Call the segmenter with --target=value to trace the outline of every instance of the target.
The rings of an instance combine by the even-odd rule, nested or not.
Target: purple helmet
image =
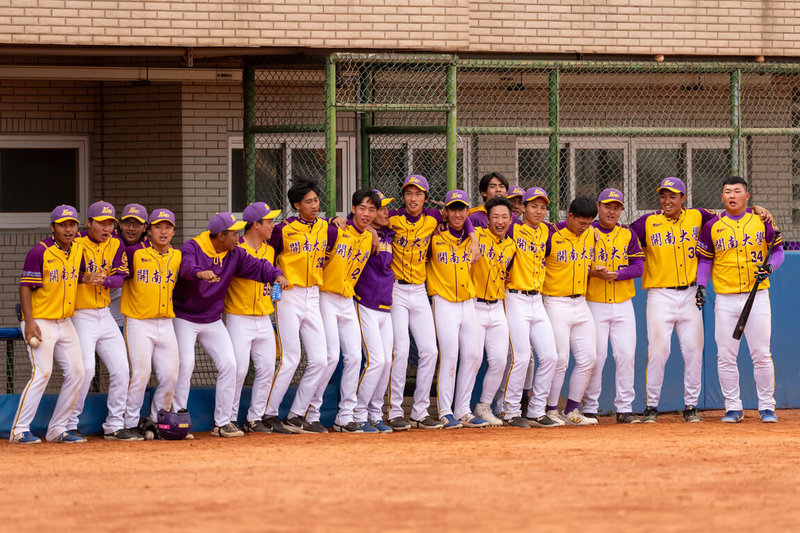
[[[158,420],[157,425],[160,434],[160,438],[168,440],[183,440],[191,431],[191,420],[189,412],[185,409],[181,409],[176,413],[160,409],[157,416]]]

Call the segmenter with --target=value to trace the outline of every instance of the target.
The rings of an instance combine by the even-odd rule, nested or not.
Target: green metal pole
[[[326,123],[325,152],[326,170],[326,212],[329,217],[335,216],[337,203],[336,200],[336,110],[335,106],[336,90],[336,66],[333,56],[329,56],[326,66],[325,114]]]
[[[245,164],[246,184],[246,198],[248,203],[255,202],[255,181],[256,159],[255,136],[253,129],[255,125],[255,71],[254,67],[250,65],[246,65],[244,69],[243,83],[244,109],[244,127],[243,140]]]
[[[457,120],[456,97],[457,93],[456,76],[456,68],[455,63],[450,63],[447,68],[446,79],[446,103],[452,107],[447,111],[446,130],[446,175],[447,189],[450,190],[457,188]]]
[[[741,143],[741,69],[736,69],[731,72],[730,87],[730,125],[733,131],[730,140],[730,171],[731,175],[741,175],[741,155],[740,151]]]
[[[361,114],[360,128],[361,144],[360,142],[361,176],[361,184],[362,188],[366,188],[370,187],[370,154],[370,136],[368,132],[372,124],[371,113],[366,112]],[[371,85],[372,79],[372,73],[370,68],[360,72],[359,78],[360,86],[360,99],[361,103],[370,103],[372,89]]]
[[[559,159],[560,152],[559,139],[559,91],[560,75],[558,69],[554,69],[549,72],[549,127],[550,131],[549,136],[548,164],[550,208],[550,216],[551,222],[557,222],[560,208]]]

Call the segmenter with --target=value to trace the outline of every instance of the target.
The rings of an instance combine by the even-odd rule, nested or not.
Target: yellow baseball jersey
[[[271,284],[266,284],[253,280],[234,276],[226,294],[224,302],[225,313],[252,316],[267,316],[275,310],[271,298]],[[275,256],[275,249],[264,241],[257,250],[252,247],[241,237],[238,246],[255,258],[267,260],[274,264]]]
[[[704,209],[683,209],[677,219],[670,219],[659,210],[641,217],[630,226],[636,234],[645,253],[645,264],[642,285],[644,289],[682,286],[686,286],[696,282],[697,264],[697,239],[704,224],[716,215],[712,212]]]
[[[83,247],[78,243],[73,242],[68,251],[62,250],[52,238],[46,238],[31,249],[26,257],[20,282],[21,286],[32,287],[32,319],[61,319],[73,316],[77,297],[77,291],[82,271]]]
[[[592,226],[597,229],[595,248],[595,258],[593,266],[603,266],[612,271],[619,271],[619,279],[605,281],[596,277],[589,277],[586,298],[589,301],[605,303],[620,303],[632,298],[635,294],[634,278],[627,275],[626,269],[635,264],[641,265],[644,255],[638,243],[638,239],[635,233],[627,227],[617,225],[609,231],[605,230],[595,221]],[[641,273],[637,272],[636,278]]]
[[[454,235],[452,231],[448,230],[431,238],[427,268],[427,290],[429,295],[437,295],[451,302],[461,302],[475,297],[475,289],[470,275],[469,242],[466,232],[462,231],[460,235]]]
[[[122,287],[123,282],[129,273],[127,254],[125,252],[125,246],[121,239],[111,236],[103,243],[96,242],[90,238],[87,232],[83,232],[74,240],[83,246],[86,271],[90,273],[104,271],[107,276],[103,286],[96,286],[82,283],[78,288],[76,309],[95,309],[110,306],[110,289]]]
[[[142,320],[154,318],[175,318],[173,307],[173,290],[179,275],[182,255],[180,251],[171,247],[166,253],[160,253],[148,242],[142,242],[128,247],[126,253],[130,270],[129,276],[123,284],[120,302],[120,309],[122,314],[128,317]]]
[[[776,238],[773,224],[765,225],[760,216],[747,212],[738,221],[724,213],[715,217],[704,226],[699,239],[697,251],[703,257],[713,260],[712,277],[715,292],[725,294],[747,293],[752,290],[755,280],[755,272],[763,262],[770,244]],[[769,277],[759,284],[759,290],[769,288]],[[782,242],[781,235],[777,235],[776,247]]]
[[[420,284],[426,282],[426,267],[428,247],[433,233],[441,221],[441,215],[436,209],[424,209],[419,217],[408,216],[404,207],[396,210],[390,210],[388,222],[388,227],[395,233],[392,245],[393,256],[391,265],[396,279],[401,280],[414,284]]]
[[[490,300],[504,299],[507,274],[509,265],[514,257],[517,249],[516,245],[513,239],[506,235],[501,238],[497,237],[486,228],[476,227],[475,229],[481,256],[471,267],[471,274],[476,296],[483,299]]]
[[[323,282],[321,290],[338,294],[351,299],[354,295],[354,288],[363,270],[370,253],[372,241],[372,234],[367,231],[360,232],[350,221],[344,229],[338,229],[338,234],[331,248],[329,256],[323,271]]]
[[[541,291],[545,277],[545,252],[551,226],[544,222],[535,227],[526,224],[512,224],[508,234],[514,240],[517,250],[509,271],[507,288],[515,290],[528,291],[532,290]]]
[[[563,297],[563,296],[582,295],[586,294],[588,273],[594,261],[595,232],[590,228],[577,235],[568,229],[565,222],[559,222],[551,231],[547,244],[545,255],[545,278],[542,291],[544,295]]]
[[[274,228],[270,243],[275,250],[277,265],[292,286],[309,287],[322,285],[323,281],[323,269],[329,242],[335,235],[335,226],[331,225],[325,219],[317,218],[312,224],[296,217],[290,217],[279,224]]]

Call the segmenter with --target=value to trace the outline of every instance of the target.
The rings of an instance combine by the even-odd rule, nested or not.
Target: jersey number
[[[695,248],[693,247],[688,247],[687,250],[689,259],[693,259],[695,256]]]
[[[356,268],[351,274],[352,279],[355,280],[357,279],[361,271],[361,268]]]
[[[763,262],[763,251],[758,251],[758,253],[754,252],[756,251],[751,251],[751,254],[752,262],[756,263],[757,262]]]

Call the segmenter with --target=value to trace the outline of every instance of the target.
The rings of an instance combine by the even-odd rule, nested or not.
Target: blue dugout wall
[[[772,348],[776,384],[775,397],[778,408],[800,408],[800,330],[794,305],[800,298],[800,252],[787,252],[783,266],[772,275],[770,294],[772,309]],[[712,289],[703,312],[705,332],[703,375],[699,409],[723,409],[723,400],[717,376],[713,307],[715,298]],[[637,295],[634,300],[637,322],[636,374],[634,411],[640,412],[644,409],[647,350],[645,311],[646,297],[637,280]],[[666,366],[664,383],[659,410],[664,411],[683,409],[683,364],[676,336],[673,334],[672,353]],[[209,431],[213,426],[214,389],[196,389],[191,391],[189,404],[194,430]],[[80,430],[88,434],[99,434],[105,414],[105,394],[92,394],[87,400],[85,410],[81,418]],[[756,409],[757,402],[749,353],[744,339],[741,346],[739,360],[741,392],[745,409]],[[600,400],[601,410],[608,413],[613,409],[614,387],[614,369],[613,356],[609,353],[603,373],[603,390]],[[7,438],[19,400],[19,394],[0,396],[0,437]],[[322,412],[322,423],[332,427],[337,405],[337,388],[340,369],[326,390]],[[34,422],[34,433],[43,434],[56,399],[55,395],[45,395]],[[241,401],[240,420],[249,406],[250,389],[246,387]],[[282,403],[281,415],[286,413],[293,397],[293,388]],[[482,368],[472,400],[477,401],[483,372]],[[145,406],[149,410],[149,399],[152,391],[148,390]]]

